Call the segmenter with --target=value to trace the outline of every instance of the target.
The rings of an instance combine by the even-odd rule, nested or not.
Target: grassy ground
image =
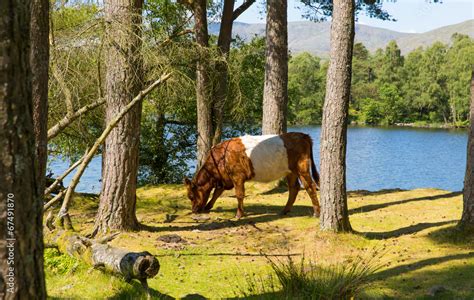
[[[297,258],[303,254],[318,263],[325,264],[349,261],[359,255],[371,256],[375,248],[385,253],[379,258],[384,267],[374,275],[373,283],[364,290],[363,298],[430,298],[429,293],[438,290],[435,299],[474,298],[474,238],[463,236],[453,228],[460,217],[462,206],[460,193],[431,189],[423,189],[408,191],[390,190],[371,193],[365,192],[350,192],[349,203],[351,223],[356,233],[338,235],[319,231],[318,219],[312,218],[309,198],[304,191],[300,193],[293,211],[286,217],[280,217],[278,213],[286,203],[287,191],[270,185],[247,184],[247,197],[244,202],[247,216],[239,220],[233,219],[237,202],[232,192],[226,192],[217,202],[207,221],[194,221],[189,211],[190,204],[185,195],[185,189],[179,185],[152,186],[141,188],[138,192],[137,214],[140,222],[148,226],[147,230],[122,234],[111,243],[135,251],[147,250],[159,258],[161,265],[160,275],[149,281],[155,297],[170,298],[197,299],[208,298],[242,298],[240,291],[246,284],[245,276],[267,277],[271,270],[263,253],[275,259],[284,259],[288,254]],[[65,298],[106,298],[132,299],[143,297],[142,287],[137,283],[127,284],[120,279],[92,269],[81,263],[48,250],[46,254],[47,289],[50,297]],[[76,230],[85,234],[90,232],[97,207],[97,199],[90,197],[75,199],[72,217]],[[186,241],[175,243],[160,242],[159,237],[169,234],[176,234]],[[258,298],[266,295],[254,295]]]

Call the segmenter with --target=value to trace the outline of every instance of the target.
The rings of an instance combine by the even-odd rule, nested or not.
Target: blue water
[[[443,130],[427,129],[368,127],[350,127],[348,131],[347,174],[347,190],[357,190],[361,189],[373,191],[383,189],[393,188],[410,189],[428,187],[437,188],[454,191],[462,190],[466,162],[467,134],[466,130]],[[101,156],[94,158],[85,172],[76,190],[82,192],[91,192],[96,193],[100,192]],[[288,131],[299,131],[309,134],[313,138],[315,160],[319,167],[319,146],[320,126],[305,126],[303,127],[291,127]],[[49,168],[57,175],[61,174],[68,167],[69,163],[58,159],[49,164]],[[69,175],[64,182],[66,186],[73,175]]]

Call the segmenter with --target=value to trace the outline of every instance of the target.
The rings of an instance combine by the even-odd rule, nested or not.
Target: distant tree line
[[[395,41],[390,42],[385,49],[379,49],[372,55],[362,43],[354,44],[353,57],[352,82],[349,117],[351,122],[372,125],[391,125],[399,123],[415,123],[414,125],[430,125],[467,126],[469,119],[469,85],[474,57],[474,40],[467,36],[456,34],[452,36],[452,44],[448,45],[438,42],[426,48],[419,48],[403,56]],[[302,53],[293,57],[289,63],[289,123],[299,125],[320,124],[324,97],[327,62],[308,53]]]

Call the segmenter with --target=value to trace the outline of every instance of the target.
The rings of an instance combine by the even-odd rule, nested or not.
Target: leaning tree
[[[33,124],[32,77],[29,57],[30,45],[30,16],[31,2],[27,0],[1,0],[0,5],[0,61],[0,210],[1,243],[0,254],[0,295],[5,299],[46,299],[45,280],[43,266],[42,203],[42,192],[36,180],[38,175]],[[41,63],[48,64],[47,60]]]

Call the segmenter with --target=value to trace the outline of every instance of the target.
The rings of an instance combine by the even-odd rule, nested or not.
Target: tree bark
[[[232,36],[232,32],[234,8],[234,0],[225,0],[224,3],[223,12],[220,26],[220,30],[218,40],[218,47],[220,58],[217,62],[215,67],[216,77],[216,85],[214,95],[212,98],[214,101],[213,109],[214,123],[214,133],[212,145],[216,145],[221,141],[223,125],[224,108],[228,90],[228,68],[227,61],[229,53]]]
[[[266,46],[266,57],[263,107],[262,130],[263,134],[280,134],[287,131],[287,111],[288,93],[287,89],[288,83],[288,51],[287,16],[287,0],[267,0]]]
[[[39,175],[37,168],[33,121],[32,77],[30,63],[30,24],[31,2],[27,0],[1,0],[0,5],[0,163],[0,226],[1,230],[0,241],[0,294],[3,299],[46,299],[46,294],[43,261],[42,207],[42,194],[37,179]]]
[[[460,227],[469,231],[474,231],[474,70],[471,76],[471,86],[470,90],[471,94],[470,113],[470,126],[468,138],[466,171],[465,175],[463,197],[463,210],[462,217],[460,223]]]
[[[138,222],[135,215],[140,127],[142,105],[141,101],[129,111],[120,121],[107,138],[104,146],[105,158],[99,207],[95,225],[97,231],[105,233],[110,230],[138,230]],[[105,0],[106,35],[108,39],[106,45],[106,122],[109,123],[133,98],[141,89],[142,64],[141,47],[142,0]]]
[[[41,191],[40,194],[42,195],[44,191],[47,159],[47,134],[48,112],[48,81],[49,59],[49,0],[32,0],[30,30],[30,61],[32,76],[33,121],[36,153],[38,164],[38,185]]]
[[[212,145],[213,134],[212,115],[212,102],[209,96],[209,83],[208,56],[207,49],[209,45],[208,42],[207,4],[207,0],[197,0],[193,2],[193,7],[195,22],[195,32],[196,42],[199,48],[199,57],[197,61],[196,72],[196,90],[197,112],[197,129],[198,133],[197,142],[197,157],[198,167],[200,167]]]
[[[333,5],[333,11],[331,29],[331,40],[330,61],[327,76],[326,96],[323,111],[321,139],[321,201],[322,211],[320,223],[321,229],[338,232],[343,231],[351,231],[347,206],[346,183],[346,154],[348,111],[349,100],[350,96],[352,53],[354,37],[354,1],[334,0]]]

